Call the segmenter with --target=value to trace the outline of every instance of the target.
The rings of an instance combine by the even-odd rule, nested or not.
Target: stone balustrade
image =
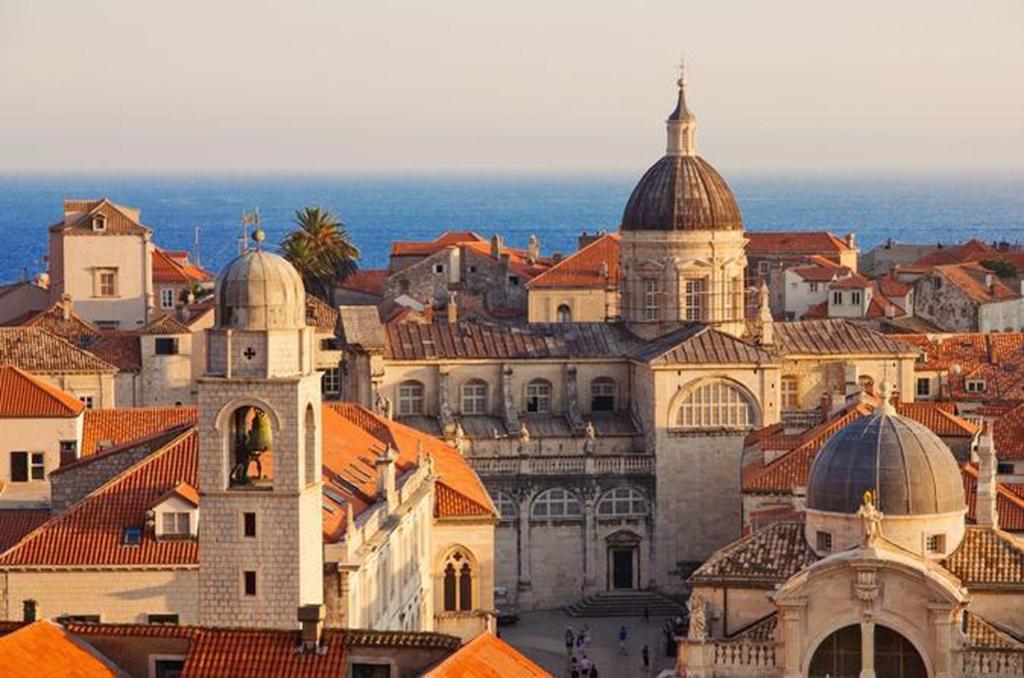
[[[480,476],[490,476],[514,474],[547,475],[581,475],[601,474],[624,475],[650,475],[654,473],[655,464],[654,455],[636,454],[632,455],[556,455],[501,457],[470,457],[469,462]]]
[[[966,677],[981,676],[1024,676],[1024,652],[1011,650],[989,649],[967,649],[960,652],[960,663],[961,675]]]
[[[714,655],[713,660],[713,666],[717,669],[728,669],[730,673],[739,672],[747,672],[758,675],[766,675],[766,672],[773,672],[776,668],[775,644],[771,641],[759,642],[749,641],[713,642]]]

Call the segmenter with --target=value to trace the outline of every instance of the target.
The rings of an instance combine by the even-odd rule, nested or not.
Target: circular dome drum
[[[837,513],[856,514],[865,492],[873,491],[876,507],[888,516],[950,513],[965,510],[964,490],[960,469],[952,453],[942,440],[922,424],[894,414],[885,403],[875,414],[856,420],[838,431],[830,438],[814,460],[811,470],[806,503],[808,509]]]
[[[233,260],[224,268],[217,280],[216,295],[216,327],[224,329],[257,330],[299,329],[305,326],[305,289],[300,275],[288,261],[277,255],[260,250],[246,252]]]

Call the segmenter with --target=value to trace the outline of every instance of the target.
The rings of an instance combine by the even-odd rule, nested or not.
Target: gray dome
[[[288,261],[277,255],[261,250],[253,250],[244,253],[229,263],[222,271],[217,281],[216,296],[216,326],[224,329],[258,330],[295,329],[305,327],[305,289],[300,275]]]
[[[742,230],[742,220],[739,208],[731,190],[719,173],[698,155],[669,155],[663,157],[644,174],[630,196],[622,218],[621,231],[647,230],[674,231],[711,230]]]
[[[813,462],[807,492],[807,509],[843,513],[856,513],[861,504],[864,492],[870,490],[875,493],[875,505],[886,515],[940,514],[963,510],[965,506],[963,483],[959,467],[948,447],[924,425],[885,411],[884,403],[873,415],[856,420],[838,431],[829,439]]]

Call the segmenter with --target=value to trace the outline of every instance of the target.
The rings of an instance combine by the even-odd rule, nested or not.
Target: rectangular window
[[[767,275],[770,271],[771,265],[769,261],[758,261],[758,270],[759,274],[763,276]]]
[[[945,535],[943,534],[936,534],[934,535],[930,535],[927,539],[927,551],[930,553],[944,553],[946,544]]]
[[[820,552],[830,552],[832,549],[832,534],[826,531],[818,531],[816,536],[817,546],[817,550]]]
[[[257,596],[257,575],[255,571],[243,571],[243,578],[244,594],[247,596]]]
[[[656,279],[645,279],[643,282],[643,317],[645,321],[657,321],[659,317],[659,305],[658,284]]]
[[[510,276],[509,279],[509,283],[513,286],[519,286],[520,284],[520,278],[517,276]]]
[[[246,538],[256,538],[256,512],[245,512],[243,515],[243,533]]]
[[[337,395],[340,391],[340,368],[327,368],[322,376],[322,391],[326,394]]]
[[[29,457],[28,452],[22,451],[15,451],[10,453],[10,478],[11,482],[27,482],[29,479],[29,465],[28,461]]]
[[[77,615],[63,615],[57,619],[63,623],[95,624],[101,623],[101,615],[85,614],[79,614]]]
[[[91,395],[80,395],[79,400],[84,403],[87,409],[93,409],[94,405],[94,397]]]
[[[838,291],[834,291],[832,295],[832,301],[833,305],[842,305],[843,299],[842,292]]]
[[[916,382],[916,395],[920,397],[926,397],[930,395],[930,389],[931,379],[927,377],[919,377]]]
[[[1015,474],[1015,464],[1007,462],[1001,462],[997,464],[997,474],[1002,475],[1011,475]]]
[[[141,543],[142,531],[140,527],[129,526],[124,528],[122,534],[122,546],[138,547]]]
[[[161,307],[166,309],[170,309],[174,307],[174,289],[161,289]]]
[[[861,299],[862,293],[856,290],[851,292],[851,305],[858,305],[861,303]]]
[[[118,269],[114,268],[100,268],[96,270],[96,289],[95,287],[96,296],[103,297],[114,297],[118,295]]]
[[[149,614],[146,621],[150,624],[170,624],[175,625],[179,623],[179,615],[175,614]]]
[[[94,323],[98,329],[105,330],[116,330],[120,328],[120,321],[116,320],[95,320]]]
[[[384,664],[353,663],[351,666],[351,678],[390,678],[391,674],[389,664]]]
[[[62,440],[59,447],[61,459],[73,459],[77,457],[77,440]]]
[[[615,383],[609,379],[597,379],[591,383],[591,412],[611,412],[615,410]]]
[[[798,380],[796,376],[783,376],[781,379],[781,408],[784,410],[795,410],[799,408]]]
[[[684,298],[685,310],[685,319],[689,321],[702,321],[704,318],[703,310],[704,284],[704,279],[693,279],[691,280],[686,280],[684,286],[685,294]]]
[[[969,393],[983,393],[986,389],[986,385],[984,380],[973,379],[975,380],[965,380],[965,390]]]
[[[444,264],[435,264],[434,268],[434,272],[437,273],[444,273],[445,269]]]
[[[535,381],[527,385],[526,399],[527,401],[527,412],[547,414],[551,412],[551,387],[549,383],[544,381]]]
[[[35,452],[31,454],[31,461],[30,476],[32,480],[45,480],[45,455],[41,452]]]
[[[164,512],[162,520],[162,530],[164,535],[175,536],[186,536],[191,534],[190,525],[190,514],[187,512]]]
[[[462,387],[462,414],[467,415],[482,415],[487,413],[487,384],[477,381],[465,383]]]
[[[403,416],[410,415],[418,415],[423,413],[424,407],[424,388],[422,384],[418,382],[406,382],[399,385],[398,392],[398,414]]]
[[[815,282],[811,282],[810,284],[809,282],[809,290],[810,292],[815,293],[819,291],[819,283]]]
[[[155,340],[155,355],[177,355],[179,350],[178,345],[178,339],[173,337],[157,337]]]

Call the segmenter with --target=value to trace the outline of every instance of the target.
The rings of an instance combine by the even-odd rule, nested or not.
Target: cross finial
[[[686,84],[685,67],[685,58],[680,58],[679,69],[679,73],[678,84],[680,88],[684,88]]]

